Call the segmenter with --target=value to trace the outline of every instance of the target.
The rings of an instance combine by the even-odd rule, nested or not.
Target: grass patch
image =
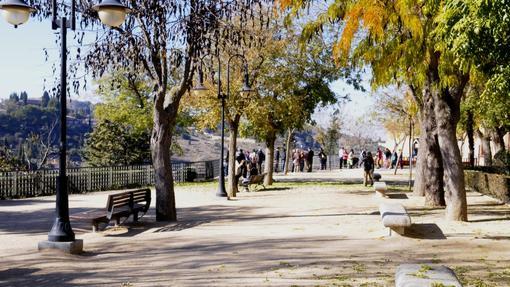
[[[361,263],[354,263],[354,266],[353,264],[352,269],[358,273],[360,273],[365,272],[367,268],[365,264]]]
[[[205,181],[201,182],[183,182],[175,183],[175,187],[202,187],[215,186],[217,185],[217,181]]]
[[[429,278],[426,273],[431,270],[432,270],[432,267],[428,265],[424,264],[422,265],[421,265],[419,270],[417,272],[408,274],[408,275],[413,276],[418,278],[427,279]]]

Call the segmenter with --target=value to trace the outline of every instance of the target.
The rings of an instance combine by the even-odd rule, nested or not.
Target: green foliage
[[[483,0],[451,0],[446,2],[444,12],[438,19],[437,35],[442,40],[443,44],[454,56],[457,63],[462,67],[475,66],[481,73],[484,80],[476,85],[483,87],[471,100],[472,111],[476,113],[484,127],[510,127],[510,121],[510,68],[508,67],[510,63],[510,39],[509,35],[510,27],[510,6],[507,0],[493,0],[487,1]],[[476,82],[480,80],[478,75]]]
[[[340,119],[335,115],[333,115],[330,122],[329,127],[325,130],[320,128],[316,138],[317,142],[322,146],[326,154],[332,155],[337,153],[338,145],[338,141],[340,138],[340,132],[341,126]]]
[[[41,99],[41,106],[44,107],[48,107],[48,105],[50,101],[50,97],[48,92],[46,90],[43,94],[42,98]]]
[[[23,170],[25,169],[25,166],[21,159],[15,155],[12,150],[8,148],[5,144],[1,144],[3,145],[0,145],[0,171],[4,171]]]
[[[359,85],[359,79],[357,74],[351,74],[350,69],[342,69],[336,66],[332,58],[332,47],[321,39],[314,39],[305,46],[299,47],[299,36],[291,29],[283,29],[278,29],[279,38],[272,37],[266,44],[260,54],[265,59],[256,83],[259,91],[259,98],[248,106],[249,134],[264,139],[267,135],[282,134],[289,129],[302,129],[305,125],[312,122],[311,117],[317,107],[333,104],[338,101],[338,96],[330,89],[330,83],[340,78],[346,78],[352,85]]]
[[[116,122],[104,121],[99,123],[94,129],[92,133],[88,135],[84,149],[84,156],[90,166],[104,166],[125,165],[142,164],[150,161],[149,134],[145,132],[140,133],[130,126]]]
[[[152,117],[153,103],[149,100],[150,88],[142,80],[125,77],[123,73],[120,71],[110,75],[105,76],[98,81],[99,87],[97,93],[102,99],[101,103],[96,106],[94,112],[94,118],[99,122],[109,121],[127,126],[135,132],[139,134],[148,133],[152,130],[153,122]]]

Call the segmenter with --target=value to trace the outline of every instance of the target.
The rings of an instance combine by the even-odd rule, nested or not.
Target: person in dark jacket
[[[257,153],[257,167],[259,174],[262,174],[263,170],[263,164],[265,160],[265,155],[262,150],[263,149],[259,149]]]
[[[307,168],[307,172],[312,172],[313,165],[313,161],[314,153],[312,149],[310,148],[309,148],[306,159]]]
[[[277,173],[278,173],[279,164],[280,158],[280,148],[278,147],[275,154],[275,161],[274,172]]]
[[[373,174],[375,165],[374,158],[371,152],[368,152],[367,155],[363,161],[364,177],[364,185],[367,186],[368,182],[370,182],[370,186],[373,186]]]
[[[318,155],[320,160],[321,166],[321,170],[326,170],[327,166],[327,156],[323,149],[322,147]]]

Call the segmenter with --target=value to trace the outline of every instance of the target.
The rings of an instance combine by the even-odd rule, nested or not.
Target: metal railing
[[[67,171],[69,182],[69,193],[79,193],[108,190],[113,190],[154,185],[154,168],[150,165],[137,165],[133,166],[92,167],[80,168],[69,168]],[[18,198],[51,195],[55,194],[58,174],[58,170],[41,170],[37,171],[22,172],[18,171],[6,172],[0,172],[0,198]],[[187,163],[172,163],[172,169],[174,182],[181,182],[204,181],[213,179],[219,175],[219,160],[207,161]]]

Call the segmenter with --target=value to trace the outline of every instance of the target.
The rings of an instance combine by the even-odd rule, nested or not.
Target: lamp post
[[[52,22],[51,26],[52,30],[60,29],[61,41],[60,99],[60,134],[59,157],[59,174],[57,182],[56,199],[56,217],[52,227],[48,235],[48,241],[43,246],[39,245],[39,249],[53,248],[62,249],[57,243],[70,243],[75,242],[75,235],[72,229],[69,218],[68,189],[68,181],[66,171],[67,137],[67,123],[66,119],[67,115],[67,29],[76,30],[76,0],[72,0],[70,20],[63,16],[59,19],[57,13],[57,5],[56,0],[52,0]],[[98,12],[101,21],[106,25],[112,27],[117,27],[121,25],[130,10],[117,0],[105,0],[99,4],[94,6],[93,9]],[[16,28],[21,25],[27,22],[31,13],[36,11],[34,8],[28,5],[22,0],[3,0],[0,4],[0,9],[4,18]],[[69,247],[68,251],[72,253],[78,248],[81,252],[82,244],[82,240],[80,243],[81,247]]]
[[[233,55],[228,59],[227,66],[227,94],[222,93],[221,74],[221,60],[218,52],[217,58],[218,60],[218,99],[221,100],[221,152],[220,165],[219,186],[216,195],[222,197],[229,197],[225,187],[224,155],[225,135],[225,100],[230,97],[230,72],[232,60],[237,57],[243,61],[244,65],[244,82],[241,91],[242,96],[246,97],[255,91],[250,86],[249,80],[248,65],[244,56],[240,54]],[[203,71],[202,67],[203,63],[203,58],[201,58],[199,73],[199,84],[192,89],[195,94],[200,97],[205,96],[208,90],[204,85],[203,80]],[[229,156],[235,156],[234,154]]]

